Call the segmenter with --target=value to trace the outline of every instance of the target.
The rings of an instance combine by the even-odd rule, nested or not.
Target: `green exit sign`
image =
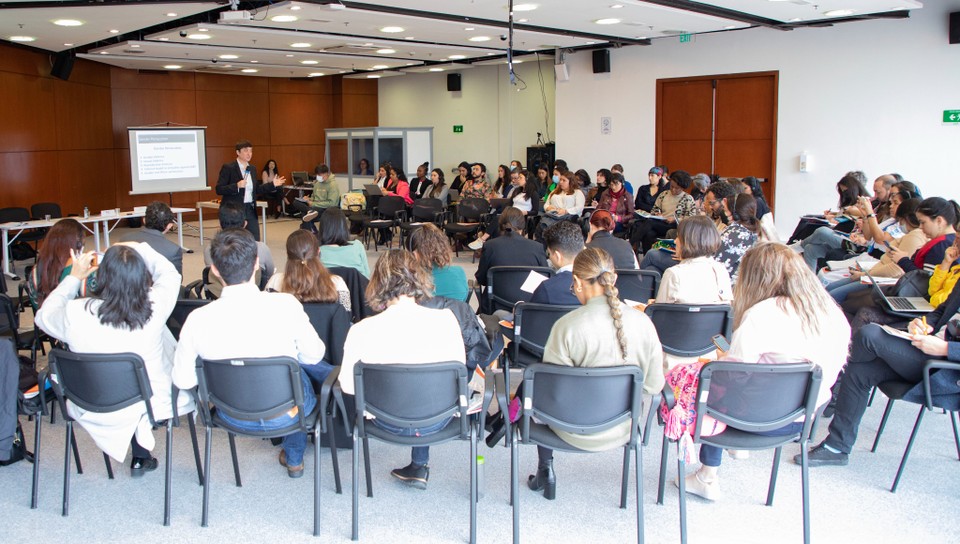
[[[453,133],[463,133],[463,125],[453,125]]]
[[[679,39],[680,43],[688,43],[692,41],[692,34],[687,33],[679,35]]]
[[[943,110],[943,123],[948,124],[960,124],[960,110]]]

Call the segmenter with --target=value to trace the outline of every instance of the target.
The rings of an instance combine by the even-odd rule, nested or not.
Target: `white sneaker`
[[[470,243],[467,247],[472,250],[476,251],[480,250],[483,246],[485,242],[481,239],[479,238],[474,241]]]
[[[311,209],[310,211],[309,211],[305,214],[304,215],[302,219],[303,222],[311,222],[316,219],[319,215],[319,211]]]
[[[732,459],[739,460],[747,459],[751,456],[749,450],[742,450],[728,449],[727,452]]]
[[[685,476],[685,486],[686,492],[700,497],[710,501],[720,500],[722,497],[718,478],[708,482],[703,480],[700,475],[700,471],[698,470]],[[680,483],[675,478],[674,483],[678,488]]]

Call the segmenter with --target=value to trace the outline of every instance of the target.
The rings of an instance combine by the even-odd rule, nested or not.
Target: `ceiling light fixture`
[[[160,41],[169,41],[169,38],[165,37],[161,37],[157,39]]]
[[[201,32],[209,32],[209,29],[205,28],[199,28],[198,31]]]
[[[855,10],[847,9],[839,9],[835,10],[832,10],[824,12],[823,16],[830,17],[835,17],[848,16],[853,14]]]
[[[621,4],[615,4],[608,6],[612,9],[618,9],[623,8],[623,5]]]
[[[298,17],[294,15],[277,15],[272,17],[271,16],[271,21],[284,23],[285,22],[294,22],[298,20]]]
[[[164,69],[173,70],[181,69],[182,67],[181,65],[171,64],[169,65],[163,65]]]
[[[31,36],[11,36],[8,40],[15,42],[32,42],[36,40],[36,38]]]
[[[530,3],[525,3],[521,4],[515,4],[512,9],[516,12],[532,11],[537,9],[539,7],[538,4]]]
[[[299,62],[302,64],[307,65],[315,65],[319,63],[319,61],[315,60],[304,60]]]
[[[250,68],[246,68],[241,70],[242,73],[257,73],[258,71],[258,69]]]
[[[85,23],[79,20],[71,19],[58,19],[51,22],[58,26],[69,27],[76,27],[81,26]]]
[[[616,18],[603,18],[592,21],[596,24],[601,25],[610,25],[617,24],[621,22],[621,20]]]
[[[397,52],[393,49],[385,48],[383,49],[378,49],[376,52],[379,54],[393,54]]]
[[[413,40],[416,38],[413,36],[407,36],[403,38],[406,40]]]
[[[286,54],[285,57],[290,58],[294,57],[294,55],[292,54]]]
[[[301,7],[297,5],[293,5],[295,6],[291,6],[290,9],[292,11],[297,11],[301,9]]]
[[[218,58],[225,60],[232,60],[237,59],[240,57],[238,55],[228,54],[224,54],[219,56]]]
[[[723,28],[727,30],[738,28],[734,25],[728,25]]]
[[[251,60],[250,63],[259,63],[259,61],[257,60]]]
[[[378,75],[368,75],[367,78],[370,79],[378,79],[382,76]],[[342,71],[341,73],[343,73]]]
[[[75,45],[72,43],[64,43],[63,45],[66,47],[71,47]]]
[[[404,32],[405,29],[403,27],[395,26],[386,26],[379,29],[381,32],[388,33],[399,33]]]
[[[130,47],[133,48],[140,48],[141,46],[137,44],[131,44]]]
[[[211,38],[210,34],[196,33],[194,34],[188,34],[187,38],[191,39],[196,40],[207,40]]]
[[[476,36],[469,38],[469,41],[476,42],[485,42],[490,40],[491,38],[488,36]]]
[[[435,67],[436,68],[430,68],[429,71],[432,72],[440,72],[444,71],[444,69]]]
[[[466,58],[465,55],[450,55],[448,58],[451,60],[460,60]]]
[[[115,34],[119,33],[119,30],[115,29],[110,29],[108,33]]]
[[[465,27],[464,30],[467,31],[473,31],[476,29],[473,27]]]
[[[375,70],[379,70],[386,69],[389,67],[386,65],[385,65],[379,64],[381,65],[375,65],[371,67],[371,69]]]
[[[107,55],[110,53],[106,51],[100,51],[99,54],[103,55]]]
[[[308,77],[320,77],[325,75],[324,73],[320,72],[313,72],[309,74],[308,73]]]
[[[165,16],[172,17],[177,17],[178,15],[177,13],[173,12],[169,12],[165,14],[167,15]]]
[[[311,47],[311,44],[306,42],[296,42],[290,44],[290,47],[297,48],[307,48]]]
[[[527,23],[528,21],[528,19],[524,18],[520,19],[518,19],[517,23]]]

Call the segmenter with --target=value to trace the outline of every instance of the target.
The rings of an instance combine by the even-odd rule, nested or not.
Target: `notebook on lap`
[[[879,284],[866,270],[864,273],[870,280],[873,289],[881,298],[890,309],[896,312],[902,312],[925,313],[931,312],[935,309],[927,300],[922,297],[910,297],[888,296],[884,293]]]

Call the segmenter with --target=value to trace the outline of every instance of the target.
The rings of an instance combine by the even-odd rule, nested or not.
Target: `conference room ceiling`
[[[113,0],[0,0],[0,38],[50,52],[68,54],[128,69],[196,71],[274,77],[317,77],[335,74],[390,77],[407,73],[466,69],[471,64],[504,63],[510,46],[507,1],[499,0],[414,0],[239,2],[239,12],[231,13],[227,1],[206,2]],[[755,27],[800,31],[806,26],[823,26],[879,18],[907,18],[909,10],[923,8],[918,0],[720,0],[697,2],[686,0],[514,0],[513,57],[520,62],[566,50],[655,44],[685,34],[740,31]]]

